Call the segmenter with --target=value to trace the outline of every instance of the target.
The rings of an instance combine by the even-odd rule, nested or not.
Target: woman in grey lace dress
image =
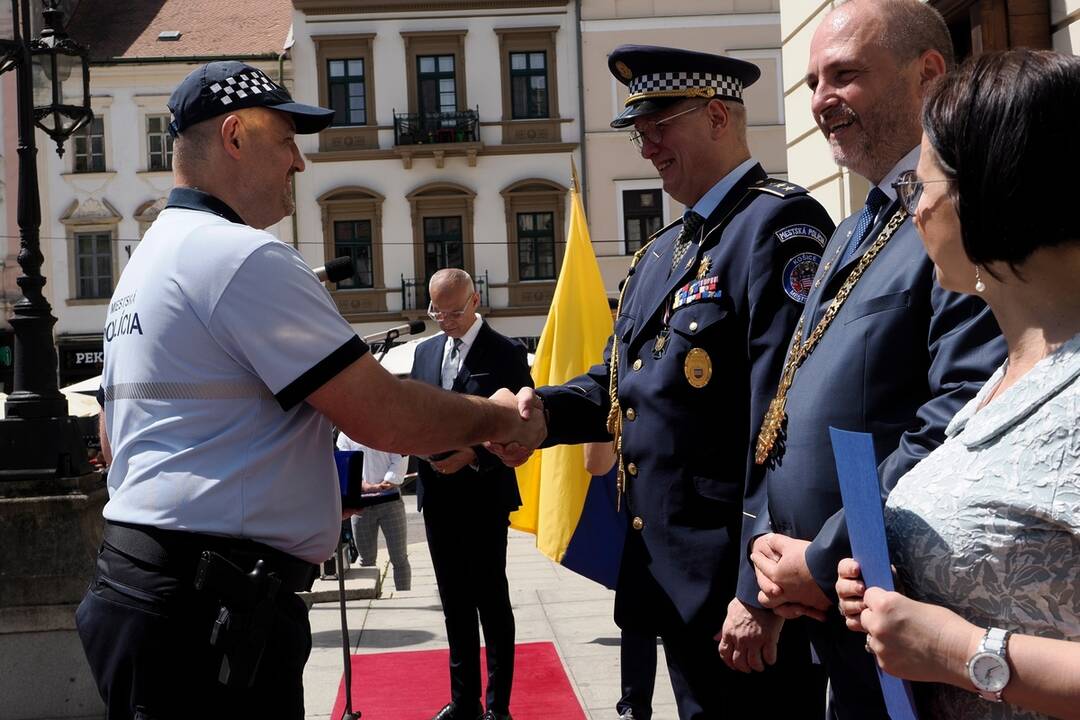
[[[864,587],[855,560],[842,561],[836,588],[850,629],[868,633],[867,646],[883,669],[899,677],[927,683],[915,689],[923,718],[1080,718],[1080,222],[1073,175],[1080,162],[1080,57],[1021,50],[982,56],[967,63],[930,93],[923,115],[924,137],[916,176],[896,183],[937,269],[937,281],[947,289],[980,294],[990,306],[1008,343],[1008,360],[948,426],[947,441],[902,478],[887,500],[884,520],[903,595]]]

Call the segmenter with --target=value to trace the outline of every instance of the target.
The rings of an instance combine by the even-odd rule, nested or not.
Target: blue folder
[[[882,508],[880,486],[872,434],[847,431],[829,428],[845,513],[845,517],[853,556],[859,563],[866,587],[879,587],[888,591],[894,590]],[[917,720],[910,684],[884,672],[878,667],[878,674],[888,712],[892,720]]]

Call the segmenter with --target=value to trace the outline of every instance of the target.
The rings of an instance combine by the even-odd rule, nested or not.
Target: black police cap
[[[168,129],[173,136],[179,135],[187,128],[205,120],[240,109],[254,107],[265,107],[287,113],[293,118],[297,134],[316,133],[328,127],[333,118],[334,110],[294,102],[285,88],[275,82],[263,71],[237,61],[219,61],[209,63],[191,72],[173,92],[167,105],[173,116]]]
[[[634,118],[656,112],[681,99],[692,98],[720,99],[741,102],[743,89],[754,83],[760,77],[761,69],[752,63],[725,56],[673,48],[641,45],[621,45],[609,55],[608,62],[611,73],[621,82],[629,87],[629,94],[625,102],[625,108],[611,123],[612,128],[622,128],[631,125]]]

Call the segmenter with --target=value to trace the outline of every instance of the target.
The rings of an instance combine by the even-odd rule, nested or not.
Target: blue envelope
[[[884,523],[879,479],[872,434],[847,431],[829,427],[853,558],[860,564],[865,585],[892,591],[894,587]],[[886,673],[878,667],[878,674],[887,710],[892,720],[918,720],[914,704],[909,683]]]

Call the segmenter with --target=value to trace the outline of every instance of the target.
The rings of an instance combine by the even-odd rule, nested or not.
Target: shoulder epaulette
[[[749,190],[762,192],[784,198],[790,197],[802,194],[807,194],[809,191],[802,187],[786,181],[773,178],[766,178],[750,186]]]

